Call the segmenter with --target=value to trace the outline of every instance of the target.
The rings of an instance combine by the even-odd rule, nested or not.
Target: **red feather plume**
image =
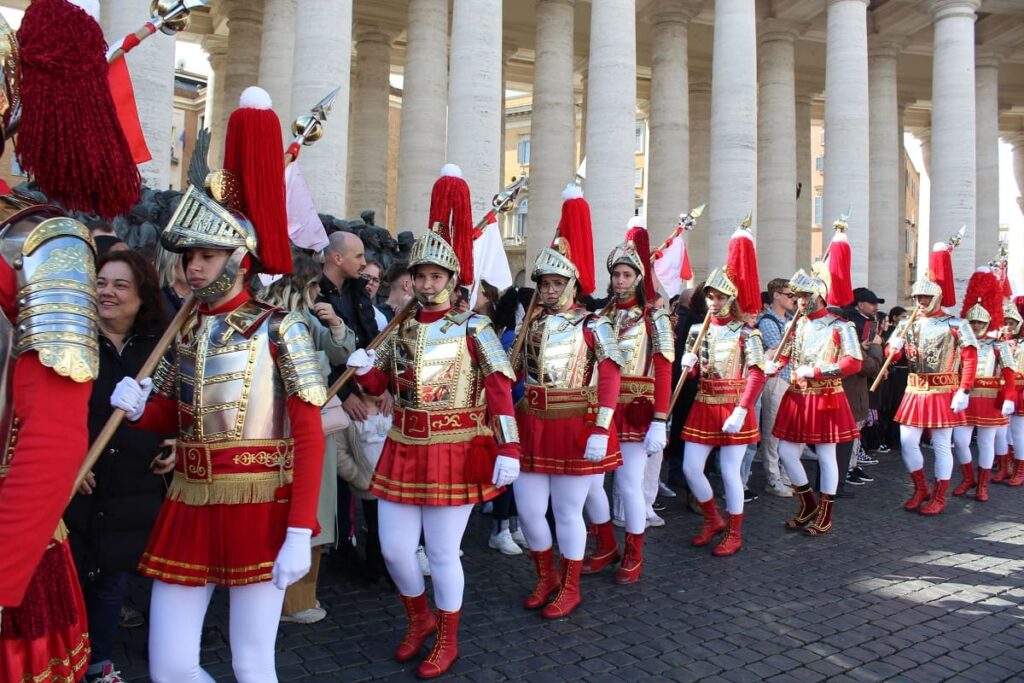
[[[828,293],[827,304],[834,306],[848,306],[854,302],[854,296],[852,288],[852,252],[850,244],[844,233],[836,232],[829,249],[828,266],[831,282]]]
[[[462,177],[460,167],[447,163],[442,169],[441,174],[432,189],[428,228],[439,222],[442,227],[441,234],[452,247],[460,264],[460,284],[469,285],[474,279],[472,206],[468,184]]]
[[[929,259],[930,276],[933,281],[940,285],[942,292],[941,306],[946,307],[956,306],[956,296],[954,284],[951,251],[945,244],[940,242],[934,245]]]
[[[738,291],[736,302],[741,313],[748,314],[755,314],[762,310],[761,291],[755,247],[753,237],[747,230],[738,229],[734,233],[728,244],[726,272]]]
[[[653,302],[656,295],[653,277],[653,270],[651,266],[651,255],[650,250],[649,235],[646,229],[641,226],[634,226],[629,229],[626,234],[626,240],[630,241],[634,244],[636,251],[644,266],[643,279],[645,295],[648,302]]]
[[[563,193],[563,205],[557,234],[568,243],[570,250],[569,256],[578,269],[580,293],[586,295],[592,294],[596,287],[595,265],[591,217],[589,205],[582,195],[582,191],[574,185],[569,185]]]
[[[998,277],[987,268],[977,270],[971,275],[964,296],[960,317],[966,318],[969,310],[977,303],[981,304],[989,314],[991,318],[989,329],[997,329],[1002,326],[1004,317],[1002,306],[1003,297]]]

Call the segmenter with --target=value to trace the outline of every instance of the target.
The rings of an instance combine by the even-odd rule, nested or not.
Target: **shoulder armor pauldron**
[[[669,314],[666,309],[659,307],[653,307],[650,313],[650,319],[652,331],[651,338],[653,353],[661,355],[671,363],[675,361],[675,341]]]
[[[467,322],[467,335],[473,339],[476,345],[477,361],[484,376],[497,372],[507,377],[514,382],[515,378],[508,356],[502,346],[500,340],[494,330],[492,322],[489,317],[472,313]]]
[[[320,370],[317,354],[307,325],[300,314],[271,309],[270,329],[271,342],[278,346],[277,364],[288,396],[296,395],[305,402],[321,407],[326,401],[326,385]]]
[[[612,324],[606,317],[598,315],[584,315],[586,327],[593,333],[595,363],[599,363],[606,359],[610,359],[620,366],[623,364]]]

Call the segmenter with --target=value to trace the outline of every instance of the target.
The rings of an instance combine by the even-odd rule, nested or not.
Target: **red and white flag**
[[[328,237],[320,219],[298,161],[294,161],[285,168],[287,218],[289,239],[298,247],[315,251],[320,251],[328,245]]]
[[[129,145],[133,160],[137,165],[152,159],[152,155],[148,149],[139,118],[135,96],[126,57],[127,53],[141,42],[133,33],[117,41],[108,48],[108,58],[119,49],[123,50],[123,54],[109,64],[108,79],[111,93],[119,121]],[[147,23],[147,27],[153,26]]]
[[[488,216],[488,223],[474,240],[473,247],[473,254],[475,269],[475,278],[471,294],[471,306],[475,304],[480,281],[485,280],[490,284],[497,288],[500,292],[511,286],[514,282],[495,214],[492,210]]]
[[[670,298],[678,295],[684,287],[684,282],[693,278],[690,262],[681,229],[677,228],[662,249],[655,252],[654,257],[653,269],[666,294]]]

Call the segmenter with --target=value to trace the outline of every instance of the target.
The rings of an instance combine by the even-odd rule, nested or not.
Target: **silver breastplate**
[[[957,372],[959,367],[958,345],[950,324],[955,320],[946,314],[917,320],[908,332],[906,340],[906,355],[910,372],[917,373],[934,373]]]
[[[990,339],[979,340],[976,377],[996,377],[1000,368],[999,363],[999,343]]]
[[[527,383],[553,388],[576,388],[592,384],[594,357],[586,343],[584,336],[585,313],[573,310],[545,315],[532,322],[525,344]]]
[[[813,367],[820,367],[834,363],[838,360],[841,354],[840,344],[836,343],[833,323],[836,319],[832,315],[828,315],[813,320],[805,318],[800,321],[796,333],[796,346],[794,356],[791,360],[791,364],[795,367],[806,365]]]
[[[411,318],[405,322],[394,336],[393,363],[392,373],[396,379],[398,401],[402,406],[420,409],[451,409],[477,407],[481,402],[482,374],[474,367],[467,344],[467,316],[458,316],[457,320],[445,318],[425,324]]]
[[[619,349],[623,361],[622,366],[622,375],[630,377],[650,377],[652,372],[652,346],[645,314],[644,307],[634,306],[626,309],[615,309],[612,320]]]

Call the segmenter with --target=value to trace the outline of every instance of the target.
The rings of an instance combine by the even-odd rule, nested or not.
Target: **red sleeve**
[[[1002,382],[1002,386],[999,395],[1000,400],[1015,400],[1016,387],[1015,384],[1015,374],[1013,368],[1003,367],[1000,374]]]
[[[614,410],[617,405],[618,396],[620,392],[621,372],[619,365],[610,359],[604,359],[598,365],[598,406]],[[601,428],[595,428],[593,433],[607,434],[608,430]]]
[[[662,354],[654,354],[654,409],[655,413],[662,413],[667,415],[672,391],[672,369],[671,364]]]
[[[892,356],[892,361],[897,362],[902,359],[905,346],[899,350],[894,353],[891,352],[889,344],[886,344],[884,350],[886,357]]]
[[[766,376],[760,368],[754,367],[749,370],[746,387],[740,401],[739,406],[744,408],[749,411],[754,408],[756,401],[762,390],[766,382]]]
[[[320,531],[317,521],[317,512],[320,492],[325,444],[321,422],[320,409],[316,406],[306,402],[296,396],[289,396],[287,403],[287,407],[295,449],[294,472],[288,521],[288,527],[312,529],[315,537]]]
[[[960,389],[966,391],[970,391],[973,387],[976,378],[977,362],[977,348],[970,346],[961,347],[961,376]]]
[[[489,416],[493,418],[500,415],[514,417],[515,413],[511,396],[512,381],[506,376],[498,372],[494,372],[484,377],[484,385]],[[498,454],[519,459],[521,452],[520,443],[510,443],[508,444],[498,444]],[[472,337],[467,337],[467,348],[474,366],[478,366],[478,358],[476,344]]]
[[[3,313],[9,320],[14,321],[17,316],[16,302],[17,284],[17,277],[15,271],[9,266],[5,260],[0,259],[0,307],[2,307]]]
[[[369,372],[362,376],[356,375],[354,379],[368,393],[374,396],[378,396],[386,392],[388,388],[389,380],[388,374],[378,368],[374,367]]]
[[[32,575],[57,526],[71,495],[78,469],[88,449],[87,413],[92,382],[75,382],[42,365],[34,351],[22,355],[16,362],[13,374],[14,413],[20,424],[17,441],[7,476],[0,480],[0,580],[0,606],[16,606],[20,604]],[[54,401],[59,401],[59,417],[55,410]]]
[[[161,434],[175,434],[179,431],[178,410],[179,406],[176,400],[153,394],[147,404],[142,417],[136,422],[126,422],[132,427],[146,431]]]

